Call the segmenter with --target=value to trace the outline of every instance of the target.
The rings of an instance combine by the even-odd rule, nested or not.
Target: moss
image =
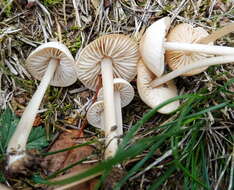
[[[73,45],[69,46],[69,48],[72,54],[76,53],[79,48],[80,48],[81,44],[81,38],[79,35],[72,44]]]
[[[76,26],[71,26],[71,28],[69,28],[73,31],[76,31],[80,29],[80,27]]]
[[[9,3],[9,1],[8,0],[3,0],[3,5],[4,5],[4,8],[7,5],[7,7],[5,8],[4,12],[9,17],[12,14],[12,3]],[[9,4],[8,3],[9,3]],[[8,5],[7,4],[8,4]]]
[[[60,3],[64,0],[43,0],[43,4],[47,6],[55,5]]]

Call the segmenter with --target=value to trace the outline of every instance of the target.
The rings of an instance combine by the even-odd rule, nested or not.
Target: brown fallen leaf
[[[50,149],[49,152],[52,152],[67,148],[72,146],[76,144],[75,140],[80,137],[80,133],[82,133],[78,130],[71,130],[71,132],[64,132],[60,134],[58,138],[54,143]],[[46,156],[43,161],[41,165],[45,168],[49,175],[60,169],[62,164],[63,164],[69,153],[69,151],[65,151],[65,152],[58,153],[53,155]]]
[[[84,159],[93,154],[95,150],[95,147],[91,145],[87,145],[79,148],[51,155],[45,157],[41,165],[47,171],[49,175],[79,161]],[[66,148],[68,148],[75,145],[82,144],[89,141],[89,139],[84,137],[82,130],[70,130],[70,132],[65,132],[61,133],[59,137],[52,146],[48,152],[52,152]],[[96,179],[89,179],[83,183],[76,185],[72,187],[69,186],[69,190],[75,189],[84,190],[92,190],[97,182]],[[95,164],[87,163],[83,163],[75,166],[65,172],[65,174],[74,173],[75,173],[86,170]],[[49,187],[50,190],[56,188],[54,187]],[[95,176],[91,177],[94,178]]]

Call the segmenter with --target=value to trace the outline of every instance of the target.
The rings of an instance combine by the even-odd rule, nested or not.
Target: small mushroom
[[[177,32],[174,30],[170,31],[171,36],[179,36],[179,40],[175,37],[173,42],[166,42],[165,40],[168,30],[170,26],[170,17],[165,17],[160,19],[147,28],[140,42],[140,50],[141,56],[143,60],[146,65],[155,75],[159,77],[163,74],[165,65],[164,62],[164,54],[165,50],[169,51],[174,50],[175,52],[179,52],[183,51],[183,54],[190,55],[195,52],[201,52],[197,55],[194,54],[193,59],[196,58],[196,61],[200,57],[208,57],[213,54],[216,55],[229,55],[234,54],[234,48],[219,46],[208,45],[200,44],[195,44],[195,42],[198,42],[204,38],[208,36],[208,33],[203,29],[199,27],[194,29],[190,27],[186,24],[182,24],[180,28],[184,29]],[[170,58],[173,60],[177,58],[175,55],[174,58]],[[178,64],[175,60],[174,65]],[[171,39],[170,35],[168,39]],[[186,43],[181,43],[185,41]]]
[[[122,115],[122,111],[121,108],[126,106],[131,102],[134,97],[134,90],[130,83],[120,78],[115,78],[113,83],[114,85],[114,94],[115,108],[116,126],[113,126],[108,136],[106,136],[108,144],[111,148],[107,150],[111,151],[110,152],[106,152],[107,155],[112,155],[112,156],[116,153],[118,145],[118,139],[115,137],[119,137],[124,134],[123,133]],[[90,124],[104,131],[105,131],[105,128],[103,124],[104,117],[103,113],[104,109],[103,98],[103,88],[99,91],[98,95],[98,99],[99,101],[94,103],[90,108],[87,113],[87,119]]]
[[[149,107],[154,108],[165,101],[178,95],[176,86],[174,84],[172,80],[168,82],[164,85],[157,87],[151,87],[150,84],[152,80],[156,77],[144,64],[142,60],[140,60],[138,64],[137,71],[137,86],[138,92],[141,98]],[[174,101],[158,110],[158,112],[165,114],[167,114],[175,110],[180,106],[179,101]]]
[[[99,100],[101,101],[96,102],[89,108],[87,113],[86,116],[89,123],[95,127],[99,128],[105,132],[106,141],[105,139],[105,141],[108,148],[105,152],[105,157],[107,158],[114,155],[118,147],[118,136],[117,132],[119,132],[116,130],[117,126],[115,126],[114,125],[108,134],[107,136],[106,131],[104,123],[104,101]],[[114,127],[115,127],[114,130],[113,128]]]
[[[26,150],[26,144],[38,110],[43,97],[49,84],[53,86],[57,86],[61,87],[68,86],[74,83],[77,79],[75,68],[74,60],[71,54],[65,45],[58,42],[50,42],[44,44],[40,46],[30,54],[26,61],[28,69],[32,76],[41,81],[41,82],[25,110],[22,116],[14,133],[9,142],[7,149],[8,158],[7,169],[10,172],[15,172],[25,164],[28,162]]]
[[[92,104],[92,105],[88,110],[86,116],[87,119],[89,124],[91,124],[91,125],[104,131],[104,102],[100,100],[101,101],[98,101]]]
[[[106,136],[108,136],[114,126],[116,126],[115,110],[114,95],[113,78],[116,77],[122,78],[128,81],[132,80],[136,74],[136,66],[139,59],[138,48],[137,44],[133,40],[127,36],[118,34],[113,34],[111,35],[105,35],[95,40],[82,50],[77,61],[77,74],[80,81],[87,87],[93,90],[95,90],[98,85],[98,76],[101,75],[102,79],[104,102],[104,123]],[[111,152],[111,147],[107,145],[106,153],[106,158],[114,155],[109,155],[107,152]],[[107,141],[106,144],[110,144]]]
[[[119,136],[123,135],[123,131],[122,114],[122,108],[126,106],[133,100],[134,96],[134,90],[130,83],[120,78],[115,78],[113,83],[114,85],[114,95],[115,107],[115,111],[117,126],[117,135]],[[102,87],[99,91],[98,96],[98,100],[103,100],[103,89]]]

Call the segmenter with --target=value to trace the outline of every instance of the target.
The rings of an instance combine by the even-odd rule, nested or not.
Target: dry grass
[[[70,50],[76,59],[80,51],[90,42],[103,34],[112,33],[121,33],[130,35],[139,40],[144,29],[152,22],[164,16],[171,16],[173,20],[173,25],[183,22],[187,22],[197,26],[201,26],[210,32],[234,20],[234,5],[233,1],[185,0],[177,1],[155,0],[133,0],[129,1],[123,0],[48,0],[36,1],[34,7],[26,8],[23,0],[16,0],[4,10],[0,8],[0,109],[3,110],[9,107],[16,113],[24,109],[35,90],[38,83],[27,71],[24,66],[25,60],[31,51],[44,42],[59,40],[58,23],[61,28],[62,39],[60,39]],[[40,114],[47,132],[48,137],[57,131],[67,128],[79,128],[81,123],[84,119],[85,113],[90,104],[94,93],[83,87],[83,85],[78,81],[73,85],[67,88],[49,87],[40,108]],[[232,134],[233,128],[234,112],[233,108],[224,109],[217,115],[207,114],[207,125],[203,133],[206,137],[210,159],[217,159],[221,156],[228,156],[227,165],[233,160],[227,155],[232,151],[226,146],[230,143],[226,136]],[[213,67],[199,75],[187,78],[182,77],[175,80],[180,94],[194,93],[207,88],[210,95],[219,86],[234,77],[234,69],[233,65]],[[155,178],[163,173],[163,167],[170,161],[171,150],[166,151],[161,149],[156,152],[156,158],[161,160],[149,160],[150,167],[136,174],[130,180],[130,188],[145,189]],[[140,99],[137,92],[135,80],[133,83],[136,95],[132,103],[123,110],[125,131],[132,124],[139,120],[143,114],[150,110]],[[150,131],[151,128],[173,120],[177,115],[166,116],[158,114],[139,131],[136,138],[138,139],[155,134],[161,131]],[[181,175],[178,171],[174,176],[176,180],[170,177],[161,189],[182,189],[180,182]],[[221,180],[222,176],[216,164],[211,167],[214,189]],[[217,40],[218,45],[234,46],[234,33]],[[87,127],[86,132],[91,135],[102,135],[91,127]],[[208,100],[201,105],[208,107],[216,104],[215,100]],[[186,141],[186,136],[180,142],[181,147]],[[0,2],[0,7],[4,7],[6,0]],[[223,94],[223,99],[234,99]],[[130,168],[132,164],[127,164],[126,169]],[[216,129],[212,128],[214,122]],[[139,160],[145,155],[141,154]]]

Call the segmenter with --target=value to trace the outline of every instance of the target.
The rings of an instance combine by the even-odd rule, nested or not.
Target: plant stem
[[[101,63],[102,80],[103,88],[104,109],[104,126],[106,141],[106,145],[107,145],[105,153],[105,158],[113,157],[114,156],[118,146],[118,143],[116,138],[116,132],[115,128],[117,127],[116,124],[115,113],[114,94],[113,77],[112,60],[108,58],[104,58]]]
[[[150,85],[154,88],[171,80],[185,73],[193,70],[196,69],[203,67],[209,66],[222,64],[234,62],[234,56],[217,56],[219,57],[214,57],[201,60],[198,61],[194,63],[186,65],[169,73],[164,75],[161,77],[157,78],[152,81]]]
[[[11,138],[8,145],[7,152],[9,155],[9,157],[13,157],[15,155],[10,155],[11,152],[15,152],[20,154],[26,151],[26,144],[31,130],[38,110],[43,97],[50,82],[53,76],[58,64],[58,60],[56,59],[51,59],[49,63],[46,71],[42,79],[40,84],[37,89],[25,110],[12,137]],[[18,159],[11,158],[13,159],[9,159],[9,165]]]
[[[220,46],[207,45],[201,44],[192,44],[188,43],[172,42],[165,42],[164,44],[164,48],[167,50],[181,51],[192,52],[199,52],[208,54],[221,55],[233,55],[234,53],[234,48],[230,47]]]
[[[221,28],[217,30],[216,30],[209,35],[199,40],[197,43],[206,44],[211,43],[209,42],[213,42],[222,37],[234,31],[234,23],[229,23],[231,24],[228,24],[222,28]]]

